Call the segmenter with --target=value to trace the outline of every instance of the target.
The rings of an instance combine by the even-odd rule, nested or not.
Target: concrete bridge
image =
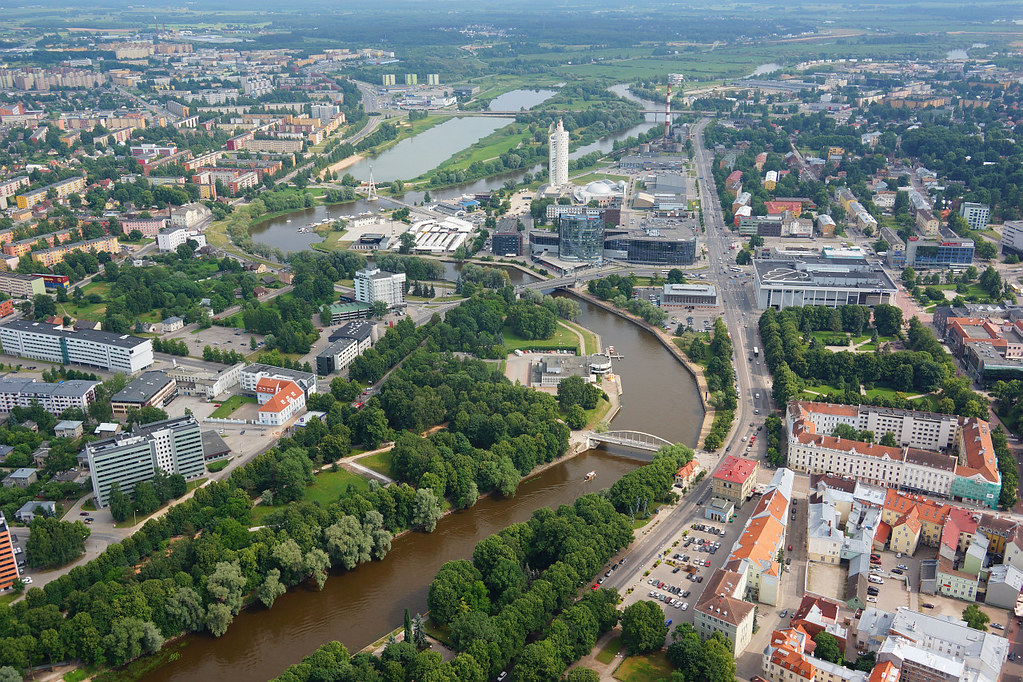
[[[656,451],[666,445],[673,445],[673,443],[655,435],[637,431],[610,431],[602,433],[593,432],[587,435],[587,446],[591,447],[599,442],[648,451]]]

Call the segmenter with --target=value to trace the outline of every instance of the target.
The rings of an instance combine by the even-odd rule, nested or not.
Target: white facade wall
[[[563,123],[559,120],[555,126],[549,138],[549,184],[555,187],[566,186],[569,182],[568,172],[569,148],[569,133],[564,130]]]

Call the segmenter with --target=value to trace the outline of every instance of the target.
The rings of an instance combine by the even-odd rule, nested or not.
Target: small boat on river
[[[587,473],[585,477],[585,481],[589,481],[594,479],[596,477],[596,473],[595,471],[591,471]]]

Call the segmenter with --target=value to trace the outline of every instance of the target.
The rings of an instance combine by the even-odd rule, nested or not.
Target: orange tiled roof
[[[289,381],[283,381],[279,389],[272,398],[259,408],[258,412],[282,412],[296,400],[302,397],[303,393],[302,389],[293,382]]]
[[[945,521],[952,506],[930,500],[922,496],[901,493],[888,488],[884,505],[885,510],[897,512],[900,516],[915,507],[916,508],[919,520],[943,526]]]
[[[963,455],[966,462],[957,468],[957,474],[967,478],[978,475],[990,482],[997,483],[1002,480],[998,471],[996,457],[990,433],[990,426],[988,422],[980,419],[968,418],[962,428]]]
[[[901,672],[890,660],[885,662],[875,665],[868,679],[868,682],[898,682]]]
[[[914,506],[906,513],[901,516],[896,522],[893,527],[897,527],[905,525],[915,534],[918,534],[922,526],[919,517],[918,507]]]

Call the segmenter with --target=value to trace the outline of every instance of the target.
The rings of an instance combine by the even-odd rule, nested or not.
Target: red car
[[[704,566],[706,567],[710,567],[711,563],[709,559],[704,562]]]
[[[597,590],[598,588],[598,584],[594,583],[592,587],[592,590]]]
[[[788,551],[792,551],[793,550],[793,546],[791,545],[792,544],[788,545]]]

